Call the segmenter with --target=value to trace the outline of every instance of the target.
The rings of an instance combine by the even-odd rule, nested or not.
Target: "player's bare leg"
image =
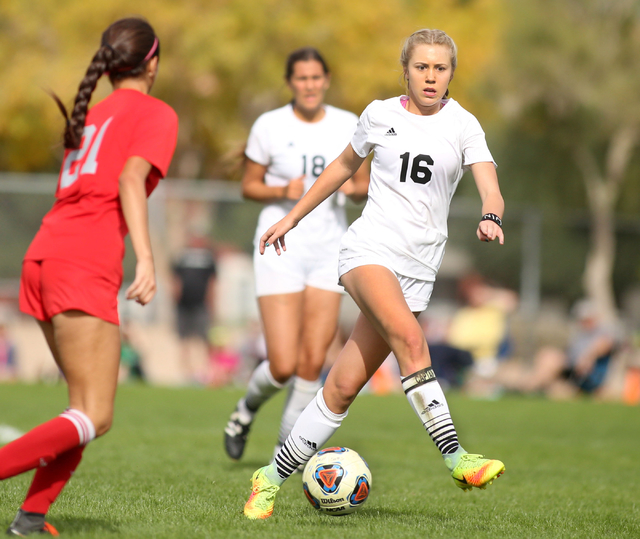
[[[8,534],[19,535],[42,533],[57,534],[55,528],[45,522],[45,515],[79,464],[85,445],[95,437],[107,433],[112,421],[120,353],[120,339],[118,326],[78,311],[70,311],[54,316],[52,322],[39,322],[57,364],[61,368],[68,386],[70,408],[59,417],[34,429],[15,442],[15,448],[9,444],[3,448],[13,456],[14,466],[18,465],[17,460],[24,460],[23,466],[29,466],[28,457],[42,453],[46,466],[38,467],[25,501],[8,530]],[[22,459],[16,459],[15,454],[20,454]]]
[[[283,445],[295,422],[304,409],[315,396],[321,385],[320,377],[327,354],[328,349],[335,337],[342,294],[313,287],[306,287],[303,293],[302,331],[299,355],[295,376],[289,385],[287,398],[283,412],[276,451]]]
[[[323,393],[334,395],[334,401],[340,401],[335,396],[349,394],[347,400],[351,402],[373,373],[389,354],[388,346],[363,315],[360,315],[349,339],[337,359],[330,372],[325,386],[305,409],[296,422],[292,432],[272,463],[256,471],[252,477],[252,491],[249,499],[245,505],[244,514],[251,519],[265,519],[272,515],[276,495],[282,483],[300,466],[307,462],[338,428],[347,413],[335,413],[324,400]],[[334,411],[338,407],[333,405]]]
[[[240,459],[244,451],[252,422],[259,407],[281,389],[295,372],[299,353],[302,328],[301,316],[303,305],[303,292],[296,293],[259,296],[258,300],[267,346],[267,356],[269,360],[258,365],[251,376],[245,396],[239,401],[227,424],[224,437],[225,449],[229,457],[235,460]]]
[[[433,371],[426,341],[422,329],[416,319],[417,313],[412,313],[407,304],[396,276],[384,266],[368,265],[353,269],[342,277],[342,281],[353,299],[394,352],[399,364],[404,390],[411,405],[444,458],[445,463],[451,471],[455,484],[466,491],[473,487],[484,488],[504,472],[504,464],[498,460],[486,459],[481,455],[469,455],[459,443],[457,433],[449,412],[447,401]]]
[[[52,320],[55,345],[57,349],[58,363],[66,379],[69,390],[69,407],[82,411],[89,417],[95,426],[97,436],[103,435],[110,429],[112,422],[120,358],[120,331],[119,326],[79,311],[70,311],[54,316]]]

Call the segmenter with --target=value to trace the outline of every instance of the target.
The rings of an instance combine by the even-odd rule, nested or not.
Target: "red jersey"
[[[153,166],[146,182],[147,197],[166,174],[176,145],[178,122],[176,112],[164,102],[135,90],[119,89],[89,110],[80,149],[66,151],[56,190],[56,201],[45,217],[25,256],[25,260],[62,259],[96,272],[119,287],[122,281],[122,260],[124,256],[124,237],[128,232],[119,197],[119,177],[128,158],[139,155]]]

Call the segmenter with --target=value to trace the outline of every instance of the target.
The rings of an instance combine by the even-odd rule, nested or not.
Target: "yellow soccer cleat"
[[[505,466],[500,460],[486,459],[482,455],[474,454],[463,454],[456,466],[451,473],[453,480],[458,487],[464,490],[470,490],[474,487],[484,489],[505,471]]]
[[[267,519],[272,515],[274,507],[276,495],[280,487],[269,480],[265,474],[266,466],[257,470],[252,477],[252,491],[250,496],[244,507],[244,515],[250,519]]]

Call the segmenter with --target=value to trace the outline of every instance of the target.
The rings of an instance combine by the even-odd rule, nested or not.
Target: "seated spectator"
[[[440,382],[441,386],[446,390],[450,388],[459,389],[463,386],[468,374],[469,370],[474,364],[471,352],[450,345],[447,341],[450,320],[446,317],[440,317],[423,313],[419,319],[428,344],[433,369]]]
[[[474,364],[473,358],[469,352],[446,344],[429,345],[429,350],[434,371],[444,389],[450,388],[457,389],[461,388],[464,384],[469,370]]]
[[[499,364],[510,355],[511,345],[509,333],[508,317],[517,307],[518,299],[516,293],[510,290],[489,285],[480,275],[472,274],[462,279],[459,284],[459,292],[465,305],[459,309],[451,319],[446,343],[455,349],[468,352],[473,360],[472,369],[466,381],[466,390],[477,397],[492,397],[499,393],[499,387],[495,379]]]
[[[554,398],[569,398],[580,393],[593,394],[601,388],[606,377],[611,359],[621,341],[615,327],[602,321],[594,304],[586,299],[577,303],[574,309],[574,315],[577,325],[576,331],[572,335],[565,349],[548,346],[540,349],[535,356],[531,368],[523,368],[517,365],[506,368],[502,374],[502,380],[506,388],[527,393],[542,393]]]

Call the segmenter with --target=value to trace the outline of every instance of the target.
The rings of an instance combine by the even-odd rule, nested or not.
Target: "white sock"
[[[322,385],[321,380],[308,381],[296,376],[289,387],[287,399],[284,406],[281,422],[278,440],[278,445],[282,446],[290,433],[297,419],[303,411],[312,400]]]
[[[280,485],[301,465],[306,463],[317,451],[321,449],[339,427],[349,411],[342,414],[334,414],[326,405],[323,395],[323,389],[319,389],[315,397],[298,418],[283,446],[267,469],[266,474],[271,481]]]
[[[285,386],[276,381],[271,374],[268,361],[262,361],[256,368],[252,374],[248,384],[247,391],[244,401],[248,410],[251,414],[255,414],[261,405],[265,402],[281,389]]]
[[[465,453],[459,444],[456,430],[450,415],[447,402],[441,387],[436,378],[432,368],[428,367],[402,379],[402,385],[409,402],[433,441],[444,458],[447,465],[451,470],[456,465],[461,455]]]
[[[79,439],[79,445],[86,445],[96,437],[96,432],[95,427],[89,417],[81,411],[71,408],[67,408],[60,416],[72,422],[78,431]]]

